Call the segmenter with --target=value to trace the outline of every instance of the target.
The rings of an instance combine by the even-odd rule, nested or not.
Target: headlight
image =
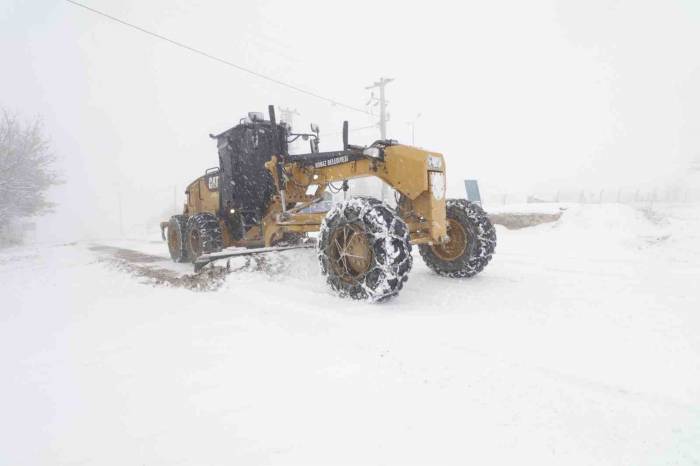
[[[445,194],[445,178],[444,173],[438,172],[429,172],[429,181],[430,189],[433,195],[436,200],[440,200],[444,198]]]
[[[381,149],[377,147],[368,147],[363,150],[363,155],[375,158],[380,158],[381,156]]]
[[[429,170],[441,170],[442,168],[442,159],[439,157],[432,155],[430,155],[428,159],[428,164]]]

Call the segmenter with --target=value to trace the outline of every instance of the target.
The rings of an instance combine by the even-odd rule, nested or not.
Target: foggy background
[[[660,1],[560,1],[428,2],[419,7],[400,2],[257,1],[253,2],[84,0],[87,5],[248,68],[361,109],[370,96],[365,87],[384,76],[396,79],[386,87],[391,117],[387,136],[411,144],[411,122],[415,123],[415,144],[446,154],[449,196],[464,197],[463,178],[478,178],[483,194],[554,192],[562,189],[600,191],[694,189],[687,175],[700,156],[700,2],[692,0]],[[183,204],[185,185],[218,162],[215,143],[207,135],[228,129],[249,111],[265,111],[268,104],[298,109],[293,128],[304,132],[313,121],[322,129],[321,151],[340,148],[342,119],[350,120],[350,143],[363,144],[378,138],[378,128],[356,130],[376,123],[377,118],[332,105],[193,54],[62,1],[0,0],[0,106],[27,118],[43,117],[66,182],[54,190],[57,212],[38,221],[38,239],[55,241],[119,235],[119,210],[126,232],[146,233]]]

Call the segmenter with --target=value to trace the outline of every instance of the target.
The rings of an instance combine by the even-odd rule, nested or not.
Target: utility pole
[[[293,126],[293,120],[295,115],[298,116],[300,115],[296,108],[295,109],[287,108],[280,108],[281,118],[280,116],[280,121],[282,121],[286,122],[289,126],[291,129]]]
[[[380,80],[365,88],[365,89],[370,90],[375,88],[379,88],[379,98],[374,97],[373,92],[370,102],[377,101],[380,108],[380,119],[379,121],[380,137],[383,140],[387,138],[386,133],[386,124],[388,120],[387,108],[388,102],[386,101],[385,90],[386,85],[394,80],[393,78],[382,78]]]
[[[411,127],[411,145],[415,147],[415,129],[416,121],[421,117],[421,113],[418,113],[415,118],[411,121],[405,123]]]
[[[383,140],[387,139],[386,130],[386,124],[389,118],[386,110],[388,103],[386,99],[385,90],[386,85],[394,80],[393,78],[387,78],[381,77],[380,80],[365,88],[365,89],[369,90],[377,88],[379,89],[379,98],[377,99],[372,91],[371,97],[367,104],[376,102],[379,106],[380,114],[379,126],[380,132],[380,139]],[[386,200],[389,195],[389,189],[385,182],[382,185],[382,200]]]

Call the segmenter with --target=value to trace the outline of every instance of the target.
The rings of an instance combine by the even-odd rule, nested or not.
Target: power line
[[[368,115],[372,115],[368,111],[358,108],[301,88],[255,71],[191,46],[182,43],[128,22],[73,0],[64,0],[67,2],[104,17],[118,23],[169,43],[176,46],[218,62],[229,66],[254,76],[293,90],[300,93],[325,101],[333,105],[341,107]]]
[[[350,128],[348,132],[353,132],[358,131],[365,130],[373,128],[377,128],[377,124],[373,124],[373,125],[366,126],[354,128]],[[321,133],[320,136],[330,136],[342,134],[342,130],[337,132]]]

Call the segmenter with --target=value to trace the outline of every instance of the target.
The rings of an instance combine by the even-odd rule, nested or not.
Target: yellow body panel
[[[395,189],[403,194],[411,200],[415,199],[423,193],[428,190],[428,163],[425,151],[409,146],[391,146],[385,149],[385,161],[380,176],[385,181]],[[431,153],[430,156],[442,158],[442,154]],[[444,161],[442,165],[444,168]]]
[[[369,157],[349,162],[318,168],[291,163],[285,165],[285,171],[289,178],[286,183],[285,195],[288,205],[311,202],[322,195],[328,184],[356,178],[374,176],[379,178],[403,195],[398,211],[409,227],[412,243],[440,243],[446,239],[446,207],[444,179],[445,163],[441,154],[403,145],[394,145],[384,148],[384,161]],[[234,241],[229,231],[224,232],[224,246],[270,246],[286,232],[317,232],[326,213],[299,213],[294,211],[283,213],[280,196],[276,195],[263,219],[262,226],[250,228],[242,240]],[[189,185],[186,191],[188,198],[184,214],[191,215],[198,212],[219,213],[219,191],[210,189],[206,174]],[[277,177],[276,165],[277,157],[273,156],[266,165],[278,187],[280,182]],[[317,185],[315,192],[307,196],[306,191],[310,185]],[[222,221],[222,227],[226,231],[226,223]],[[434,182],[442,185],[431,186]]]
[[[206,175],[197,179],[187,187],[185,193],[187,197],[184,214],[189,215],[201,212],[207,212],[217,214],[219,209],[219,194],[218,189],[211,189],[207,180],[211,177]]]

